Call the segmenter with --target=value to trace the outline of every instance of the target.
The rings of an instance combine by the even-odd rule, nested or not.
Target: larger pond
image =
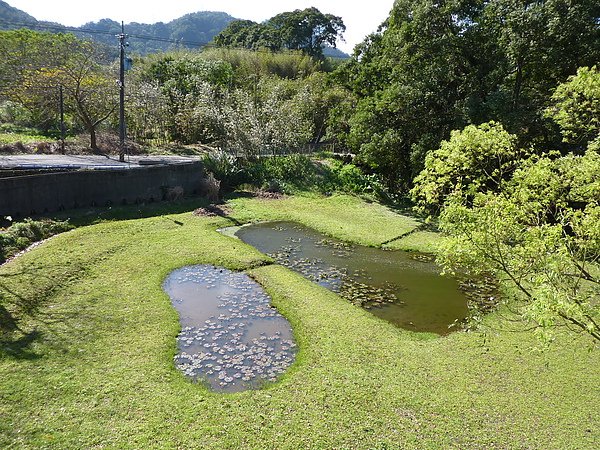
[[[377,316],[405,329],[416,331],[431,332],[442,335],[453,331],[468,315],[467,298],[460,289],[457,280],[440,275],[440,269],[432,262],[413,253],[398,251],[390,251],[349,244],[325,236],[316,231],[292,222],[270,222],[241,227],[235,234],[238,238],[274,258],[277,262],[294,270],[311,280],[338,293],[356,305],[364,307]]]

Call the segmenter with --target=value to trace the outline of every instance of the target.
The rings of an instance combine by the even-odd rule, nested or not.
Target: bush
[[[222,193],[233,189],[243,183],[248,182],[248,175],[243,162],[235,156],[224,151],[217,150],[204,155],[202,161],[206,172],[212,174],[220,183],[220,189]]]
[[[423,212],[436,213],[440,211],[448,196],[459,196],[469,203],[476,194],[482,192],[498,192],[503,182],[509,179],[521,160],[523,155],[516,145],[516,138],[505,131],[501,124],[492,121],[478,126],[470,125],[460,131],[452,131],[449,141],[442,141],[440,148],[428,154],[425,160],[425,167],[415,179],[411,195],[417,206]]]
[[[15,223],[6,230],[0,233],[0,263],[4,262],[5,260],[34,243],[59,233],[69,230],[73,228],[67,221],[39,220],[38,221],[28,218],[21,222]]]

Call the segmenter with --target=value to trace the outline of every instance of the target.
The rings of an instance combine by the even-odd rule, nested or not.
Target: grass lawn
[[[22,133],[4,132],[0,132],[0,144],[12,144],[17,142],[21,142],[23,144],[28,144],[40,142],[46,142],[52,139],[45,136],[32,134]]]
[[[192,216],[193,202],[186,203],[174,212],[155,215],[133,208],[118,209],[110,214],[121,219],[93,224],[59,235],[0,269],[0,448],[339,448],[495,448],[599,448],[600,353],[565,335],[543,354],[530,350],[536,343],[531,333],[500,331],[499,313],[485,319],[493,330],[485,337],[477,333],[455,333],[442,338],[400,330],[282,267],[266,264],[270,260],[243,243],[215,232],[216,228],[233,224],[226,218],[204,218]],[[275,306],[291,321],[300,350],[296,362],[281,380],[265,389],[232,394],[216,394],[188,381],[173,366],[179,320],[160,284],[171,271],[184,265],[207,263],[248,271],[270,292]],[[345,240],[375,246],[411,231],[419,223],[376,204],[367,204],[352,197],[335,196],[326,198],[292,197],[281,200],[262,200],[239,197],[230,201],[235,221],[292,219]],[[415,233],[407,248],[425,249],[431,236]],[[78,218],[79,223],[95,221],[91,215]]]

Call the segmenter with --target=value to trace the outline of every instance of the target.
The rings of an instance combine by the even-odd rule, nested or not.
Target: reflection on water
[[[180,352],[175,358],[176,366],[189,377],[205,382],[214,390],[232,392],[261,387],[266,381],[273,381],[290,366],[294,359],[296,346],[294,342],[290,325],[270,304],[270,299],[260,286],[245,274],[205,265],[183,267],[171,273],[164,283],[164,289],[170,296],[173,304],[179,313],[182,330],[177,339]]]
[[[240,239],[274,258],[277,262],[298,272],[307,278],[338,293],[353,303],[367,309],[377,316],[405,329],[446,334],[455,329],[452,325],[461,322],[468,315],[467,300],[454,279],[441,276],[439,268],[433,263],[408,252],[384,250],[348,244],[325,236],[311,229],[292,222],[270,222],[241,227],[236,234]]]

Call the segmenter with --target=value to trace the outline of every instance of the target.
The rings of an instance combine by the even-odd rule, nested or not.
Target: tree
[[[312,57],[323,60],[323,46],[336,47],[337,39],[341,38],[346,28],[341,18],[330,14],[323,14],[315,7],[278,14],[262,24],[247,20],[239,20],[231,22],[225,29],[214,38],[215,45],[225,47],[235,47],[256,50],[264,48],[274,51],[286,49],[291,50],[300,50]]]
[[[413,178],[421,170],[425,153],[437,147],[442,139],[447,138],[452,129],[461,128],[468,123],[465,112],[467,93],[473,92],[474,68],[491,53],[481,51],[479,18],[482,6],[478,1],[450,2],[425,2],[413,0],[396,1],[390,16],[377,33],[368,37],[363,44],[357,47],[352,59],[336,74],[343,84],[360,97],[353,117],[347,142],[363,163],[384,176],[390,189],[408,191]]]
[[[243,48],[253,50],[257,50],[264,48],[274,51],[281,50],[282,46],[281,38],[277,30],[266,24],[261,24],[248,20],[237,20],[232,22],[214,38],[215,44],[220,47]]]
[[[460,133],[454,132],[450,141],[442,144],[442,148],[428,156],[426,168],[417,179],[413,193],[422,205],[441,207],[440,228],[449,235],[440,251],[438,260],[448,271],[474,274],[493,273],[515,294],[506,302],[522,320],[532,323],[541,337],[548,342],[557,327],[566,327],[576,332],[586,334],[600,343],[600,199],[600,140],[596,127],[588,128],[596,111],[588,100],[595,98],[597,86],[590,82],[590,69],[579,69],[578,75],[558,87],[551,110],[560,125],[579,136],[588,136],[587,149],[584,155],[569,154],[562,157],[557,151],[518,160],[523,153],[515,152],[514,138],[501,129],[468,127]],[[570,101],[572,91],[587,93],[577,102]],[[472,155],[479,164],[472,165]]]
[[[171,138],[187,143],[201,142],[210,143],[223,132],[217,132],[218,124],[218,117],[206,116],[207,111],[217,104],[221,95],[231,87],[233,79],[233,70],[230,64],[225,61],[205,59],[199,54],[187,53],[173,53],[159,56],[152,59],[147,63],[139,74],[140,81],[151,85],[156,84],[160,90],[161,94],[166,100],[166,107],[168,111],[167,127]]]
[[[570,76],[568,82],[559,85],[552,96],[555,105],[546,108],[546,116],[554,120],[561,128],[564,141],[575,144],[580,146],[600,135],[600,71],[594,65],[592,68],[584,67],[578,69],[576,76]]]
[[[421,171],[427,153],[439,147],[440,141],[448,139],[452,130],[493,120],[503,124],[507,131],[516,135],[521,148],[533,144],[545,150],[558,149],[568,152],[560,140],[555,126],[544,118],[543,111],[551,104],[550,93],[580,66],[590,66],[600,60],[600,8],[597,1],[587,0],[576,2],[568,0],[523,1],[511,0],[458,0],[446,1],[398,0],[377,33],[369,35],[335,77],[359,98],[346,142],[366,165],[384,175],[390,188],[409,190],[413,178]]]
[[[117,107],[117,97],[118,90],[108,65],[109,59],[105,52],[92,42],[80,40],[71,34],[56,34],[18,31],[11,35],[2,44],[7,46],[10,64],[16,70],[5,86],[8,97],[39,113],[43,113],[47,120],[51,120],[57,116],[58,108],[58,91],[61,86],[65,94],[65,105],[69,112],[80,121],[90,135],[90,145],[93,150],[98,151],[96,135],[97,128],[108,119]]]
[[[413,200],[421,211],[438,214],[449,196],[460,197],[464,203],[470,204],[478,193],[499,192],[504,182],[509,180],[523,157],[523,153],[516,147],[516,137],[505,131],[501,124],[490,122],[477,126],[471,125],[460,131],[452,131],[450,140],[442,142],[440,148],[428,154],[425,160],[425,167],[415,179],[411,193]]]
[[[53,51],[55,42],[64,38],[59,35],[54,35],[50,33],[41,33],[23,29],[14,31],[0,32],[0,53],[4,56],[0,61],[0,96],[24,107],[29,113],[32,122],[29,126],[34,126],[43,131],[47,131],[52,128],[56,121],[58,100],[58,85],[41,85],[31,82],[38,70],[43,67],[50,70],[60,66],[66,59],[64,55]]]
[[[555,160],[545,157],[529,161],[515,173],[514,177],[501,193],[476,193],[472,206],[467,205],[458,197],[450,197],[440,218],[440,226],[450,237],[442,247],[439,260],[446,269],[474,274],[493,273],[515,292],[510,304],[522,320],[535,324],[536,330],[543,339],[548,341],[557,327],[565,326],[573,331],[585,333],[600,343],[600,227],[600,155],[590,148],[584,156],[566,156]]]
[[[306,114],[306,97],[302,81],[279,79],[275,77],[266,77],[259,80],[252,92],[237,88],[232,94],[226,106],[226,119],[227,134],[224,148],[236,154],[253,155],[275,155],[287,153],[291,150],[296,150],[309,143],[314,132],[313,128],[314,122]]]
[[[568,0],[521,1],[517,0],[493,0],[485,9],[483,22],[501,51],[497,63],[502,69],[499,74],[498,83],[490,93],[491,108],[496,111],[495,119],[501,121],[510,131],[519,135],[522,140],[538,141],[547,148],[554,148],[560,142],[555,140],[551,130],[543,120],[543,111],[551,102],[549,95],[559,83],[563,82],[581,66],[590,66],[600,60],[600,29],[597,24],[600,17],[600,6],[595,0],[582,0],[575,2]]]
[[[273,17],[267,21],[267,25],[279,31],[284,49],[301,50],[309,55],[319,59],[323,59],[323,53],[322,48],[325,45],[335,48],[337,39],[341,37],[346,28],[341,18],[330,14],[323,14],[316,8],[313,7],[302,10],[296,10],[292,12],[284,12]]]

